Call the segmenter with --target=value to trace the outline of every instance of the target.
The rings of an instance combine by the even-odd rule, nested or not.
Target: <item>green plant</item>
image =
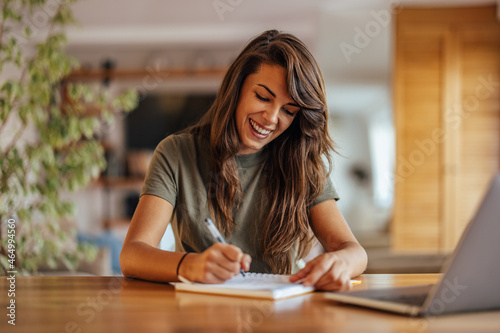
[[[41,264],[52,266],[61,260],[71,269],[75,269],[79,259],[92,257],[95,248],[69,241],[75,229],[69,219],[74,211],[74,204],[63,198],[65,194],[85,186],[105,168],[104,151],[99,140],[101,134],[110,126],[118,112],[128,112],[136,106],[138,99],[135,91],[127,91],[114,98],[101,86],[65,82],[68,75],[78,67],[78,62],[64,51],[66,40],[64,28],[74,22],[70,6],[75,0],[2,0],[0,28],[0,120],[0,274],[14,270],[22,274],[34,273]],[[89,108],[99,112],[89,112]]]

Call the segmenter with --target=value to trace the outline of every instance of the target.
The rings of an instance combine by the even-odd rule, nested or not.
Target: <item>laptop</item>
[[[342,292],[329,292],[323,294],[329,299],[348,304],[413,316],[433,316],[459,312],[482,311],[500,309],[500,172],[493,179],[487,192],[475,215],[468,225],[451,257],[447,260],[442,270],[443,276],[437,284]]]

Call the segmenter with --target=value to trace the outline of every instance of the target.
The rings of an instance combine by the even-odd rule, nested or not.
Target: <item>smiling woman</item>
[[[322,75],[316,62],[306,46],[292,35],[270,30],[251,40],[228,69],[213,105],[197,124],[180,133],[168,136],[157,146],[121,255],[121,265],[124,275],[158,281],[178,281],[180,276],[196,282],[217,283],[230,279],[242,270],[269,273],[293,273],[291,281],[304,280],[304,285],[329,290],[350,288],[349,279],[364,272],[367,260],[366,253],[356,240],[336,205],[338,196],[328,176],[332,166],[324,164],[323,157],[331,164],[332,141],[328,133],[326,97]],[[309,252],[313,232],[326,250],[298,272],[297,262]],[[157,246],[170,221],[175,237],[175,252],[159,250]],[[229,244],[216,244],[203,222],[206,217],[211,217],[227,239]]]

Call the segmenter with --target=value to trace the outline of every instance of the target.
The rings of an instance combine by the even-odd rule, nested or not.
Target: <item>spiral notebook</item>
[[[289,281],[290,275],[269,274],[255,273],[245,273],[246,276],[238,275],[223,283],[219,284],[206,284],[187,282],[175,283],[175,287],[176,291],[181,291],[214,294],[245,297],[271,299],[279,299],[291,297],[309,293],[314,291],[314,287],[306,287],[299,283],[293,283]],[[360,281],[351,280],[351,284],[356,284]]]
[[[301,295],[314,291],[314,287],[306,287],[301,284],[293,283],[289,282],[289,275],[268,274],[256,273],[245,273],[246,276],[238,275],[223,283],[219,284],[207,284],[183,282],[175,283],[175,291],[181,291],[212,294],[246,297],[270,299],[279,299]]]

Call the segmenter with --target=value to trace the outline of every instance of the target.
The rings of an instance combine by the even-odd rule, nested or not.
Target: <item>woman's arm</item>
[[[309,216],[312,229],[315,235],[323,246],[326,252],[307,263],[305,267],[290,278],[292,282],[305,278],[303,285],[314,285],[317,289],[328,290],[344,290],[350,288],[349,280],[353,277],[360,275],[366,269],[367,261],[367,256],[365,251],[355,238],[340,211],[339,210],[335,200],[327,200],[311,208]]]
[[[120,255],[120,263],[123,274],[128,277],[133,277],[153,281],[170,282],[179,281],[176,274],[177,266],[184,253],[165,251],[157,248],[172,216],[173,206],[167,201],[154,195],[142,195],[133,217]],[[217,283],[222,282],[239,273],[241,268],[249,270],[251,258],[243,253],[240,249],[232,245],[217,243],[202,253],[190,253],[183,260],[178,273],[192,281],[208,283]]]

